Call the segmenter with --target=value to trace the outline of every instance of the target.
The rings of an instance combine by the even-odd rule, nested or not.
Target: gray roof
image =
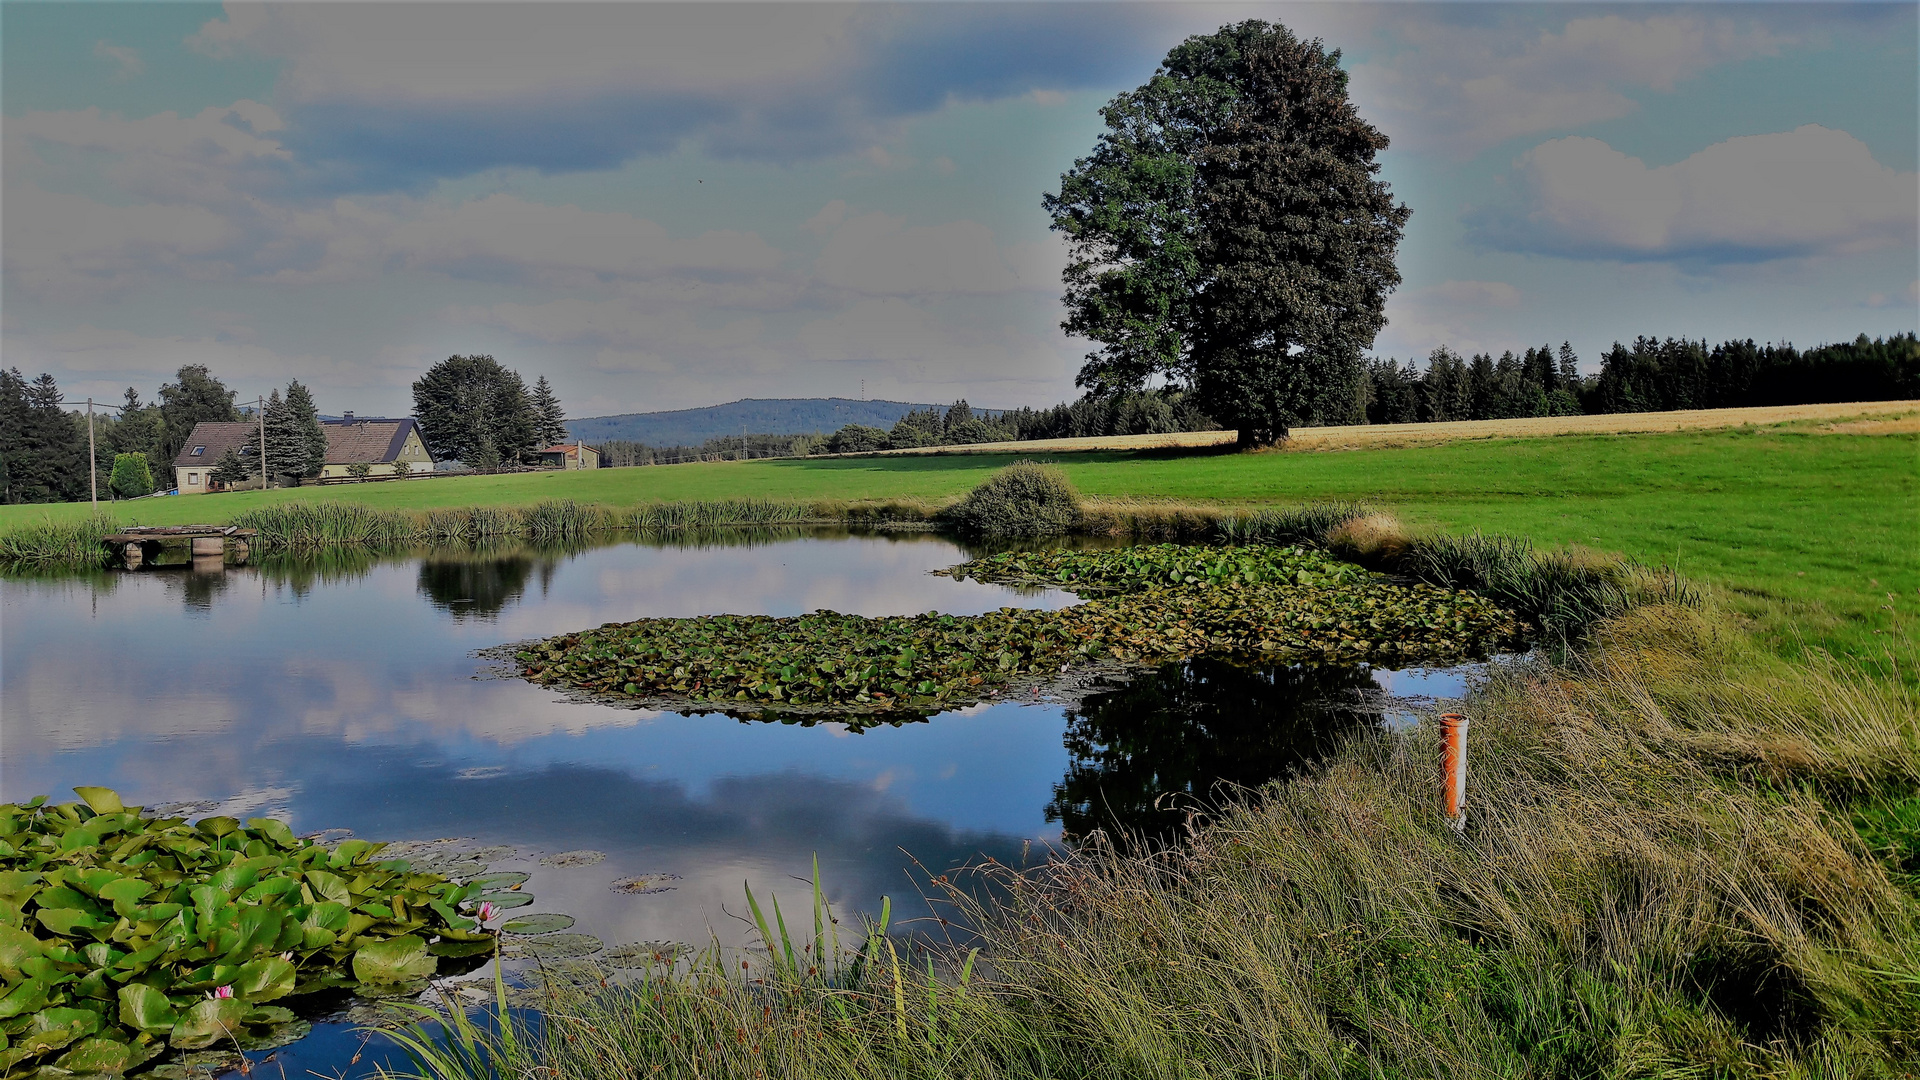
[[[322,425],[328,437],[327,464],[379,464],[390,463],[397,459],[409,433],[416,429],[413,419],[355,418],[323,421]]]
[[[173,464],[180,467],[201,466],[212,467],[228,449],[257,451],[259,429],[254,422],[201,422],[196,424]],[[197,454],[193,453],[197,449],[202,451]]]

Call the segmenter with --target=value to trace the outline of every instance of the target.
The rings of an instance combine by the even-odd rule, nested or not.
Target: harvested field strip
[[[1920,401],[1902,401],[1824,404],[1444,422],[1295,428],[1283,448],[1284,452],[1428,446],[1457,441],[1572,435],[1655,433],[1825,421],[1812,430],[1831,433],[1900,434],[1920,431]],[[1057,453],[1225,448],[1237,442],[1237,431],[1213,431],[1016,441],[878,451],[820,457],[901,456],[984,453]]]

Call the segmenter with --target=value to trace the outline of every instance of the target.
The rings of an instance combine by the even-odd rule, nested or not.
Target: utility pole
[[[93,400],[90,396],[87,400],[88,416],[90,485],[92,512],[97,514],[98,505],[97,492],[97,473],[98,469],[93,412]]]
[[[257,416],[259,424],[259,433],[263,494],[268,490],[270,473],[268,467],[266,443],[264,429],[264,396],[257,398]]]

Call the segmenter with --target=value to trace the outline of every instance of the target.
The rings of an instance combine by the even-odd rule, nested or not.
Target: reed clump
[[[12,571],[31,571],[72,567],[99,566],[108,554],[100,541],[119,527],[116,519],[105,514],[72,521],[56,522],[50,520],[31,524],[0,534],[0,569]]]
[[[932,898],[953,937],[922,952],[889,935],[856,977],[811,974],[812,944],[763,927],[764,951],[724,963],[658,968],[624,986],[580,978],[552,991],[543,1028],[507,1050],[470,1027],[496,1075],[820,1077],[1375,1077],[1904,1076],[1920,1061],[1920,908],[1847,823],[1858,788],[1920,789],[1920,722],[1909,690],[1823,665],[1791,665],[1759,653],[1716,613],[1664,604],[1607,619],[1574,666],[1506,668],[1468,702],[1474,753],[1465,833],[1451,831],[1439,816],[1436,724],[1355,739],[1310,773],[1230,798],[1176,847],[1149,850],[1096,838],[1036,869],[990,864],[932,881]],[[442,1057],[420,1071],[439,1080],[485,1076]]]

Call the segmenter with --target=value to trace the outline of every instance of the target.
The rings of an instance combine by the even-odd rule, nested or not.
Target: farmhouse
[[[318,479],[347,479],[354,465],[369,465],[372,477],[432,471],[434,464],[412,419],[356,418],[348,412],[342,419],[321,421],[329,442],[327,457]],[[251,466],[256,466],[259,453],[259,427],[253,422],[204,422],[198,423],[173,464],[177,489],[183,495],[222,490],[211,478],[220,458],[231,447]]]
[[[540,462],[543,467],[565,469],[595,469],[599,467],[599,453],[592,447],[588,446],[583,442],[576,444],[558,444],[539,451]]]
[[[349,411],[339,420],[322,420],[328,439],[328,455],[319,479],[348,478],[353,465],[371,465],[373,476],[433,471],[434,461],[424,446],[414,419],[357,418]]]

